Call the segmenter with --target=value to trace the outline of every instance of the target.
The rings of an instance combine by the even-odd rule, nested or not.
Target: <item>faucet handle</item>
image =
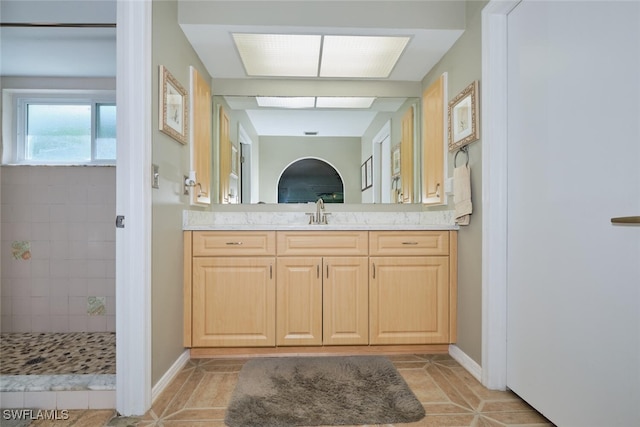
[[[327,215],[329,215],[332,213],[328,212],[323,212],[321,220],[321,224],[328,224],[327,217]]]
[[[309,216],[309,223],[307,224],[311,225],[316,223],[315,220],[315,213],[306,213],[307,216]]]

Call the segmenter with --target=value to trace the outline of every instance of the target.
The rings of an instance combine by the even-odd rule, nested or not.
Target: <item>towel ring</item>
[[[464,152],[466,155],[466,161],[465,165],[469,166],[468,165],[469,163],[469,159],[468,146],[463,146],[465,147],[461,147],[456,153],[454,157],[454,168],[458,166],[456,165],[458,156],[461,152]]]

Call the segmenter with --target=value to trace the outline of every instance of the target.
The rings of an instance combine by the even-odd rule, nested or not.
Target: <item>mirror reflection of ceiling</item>
[[[456,0],[390,1],[324,1],[304,0],[280,2],[266,1],[201,1],[179,0],[179,25],[212,77],[213,94],[223,96],[231,109],[245,111],[259,136],[302,136],[315,133],[319,136],[334,137],[362,137],[379,112],[397,111],[398,107],[409,98],[419,98],[422,92],[421,81],[428,72],[452,46],[465,29],[465,2]],[[350,53],[344,61],[344,77],[322,77],[322,45],[311,54],[310,62],[317,63],[318,72],[309,73],[317,77],[291,77],[290,73],[283,71],[281,76],[251,77],[242,60],[240,50],[244,56],[250,55],[251,49],[239,48],[234,42],[235,34],[312,35],[323,37],[344,36],[350,40],[382,40],[385,36],[406,40],[399,55],[395,53],[387,55],[392,64],[387,77],[369,78],[347,77],[350,60],[374,68],[371,54]],[[314,96],[376,97],[371,109],[266,109],[257,107],[255,96]],[[258,53],[265,49],[252,49]],[[297,54],[301,61],[304,55]]]
[[[378,113],[383,112],[393,113],[397,111],[407,99],[394,97],[376,98],[369,109],[312,109],[263,108],[258,106],[255,97],[231,96],[225,96],[224,99],[232,110],[244,110],[251,121],[257,134],[261,136],[308,136],[311,132],[313,136],[336,137],[361,137],[375,118]]]

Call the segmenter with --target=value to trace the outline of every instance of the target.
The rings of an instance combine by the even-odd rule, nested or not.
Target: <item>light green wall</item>
[[[481,284],[482,270],[481,262],[482,240],[482,196],[481,191],[482,141],[478,140],[469,146],[473,211],[469,226],[461,226],[458,235],[458,335],[457,346],[481,366],[482,342],[482,301]],[[480,80],[480,96],[482,96],[481,63],[481,11],[488,1],[466,1],[466,30],[454,45],[434,68],[423,78],[423,89],[427,87],[444,72],[448,72],[448,99],[452,98],[474,80]],[[455,153],[449,153],[448,164],[450,177],[453,173],[453,157]],[[453,208],[453,199],[450,197],[448,209]],[[463,161],[459,159],[459,164]]]
[[[333,166],[343,178],[345,203],[360,203],[361,191],[360,185],[361,145],[361,138],[300,137],[268,137],[262,136],[260,140],[260,201],[267,203],[277,203],[277,185],[281,174],[288,165],[301,158],[317,158],[325,161]]]
[[[188,92],[190,77],[190,65],[194,65],[207,81],[212,80],[179,27],[177,21],[177,0],[165,0],[152,2],[152,104],[152,162],[160,167],[160,188],[152,190],[152,385],[159,380],[183,352],[183,308],[182,277],[183,271],[182,210],[188,208],[188,198],[182,194],[183,184],[183,175],[188,174],[190,162],[190,151],[189,144],[184,145],[158,130],[158,85],[158,67],[163,64]]]

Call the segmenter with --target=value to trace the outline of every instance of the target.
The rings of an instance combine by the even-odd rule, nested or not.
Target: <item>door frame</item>
[[[482,207],[483,213],[482,230],[482,384],[489,389],[505,390],[507,385],[507,168],[507,92],[507,16],[521,0],[491,0],[482,11],[482,80],[483,94],[481,102],[482,118]]]
[[[117,127],[116,193],[116,213],[125,217],[125,228],[116,228],[116,409],[122,415],[143,415],[151,406],[151,251],[152,211],[151,175],[152,103],[151,89],[152,39],[152,0],[117,1],[117,18],[116,43],[117,69],[116,76],[117,86],[116,95],[118,112]]]

